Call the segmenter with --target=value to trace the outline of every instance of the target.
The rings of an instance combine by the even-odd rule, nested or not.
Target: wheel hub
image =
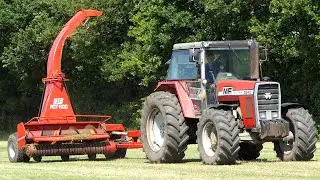
[[[212,123],[208,123],[204,126],[202,134],[203,147],[205,151],[208,156],[214,156],[215,153],[217,148],[218,142],[218,141],[214,124]]]
[[[13,144],[12,143],[9,147],[9,154],[11,158],[14,158],[16,154],[14,150]]]
[[[148,129],[148,140],[149,144],[153,151],[159,151],[163,144],[164,140],[165,126],[163,117],[161,113],[158,109],[154,109],[150,116],[147,127]]]

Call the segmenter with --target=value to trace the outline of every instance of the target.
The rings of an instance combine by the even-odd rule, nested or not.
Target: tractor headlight
[[[273,111],[272,114],[272,118],[278,118],[278,112],[277,111]]]
[[[266,119],[266,111],[263,111],[259,112],[259,115],[260,119]]]

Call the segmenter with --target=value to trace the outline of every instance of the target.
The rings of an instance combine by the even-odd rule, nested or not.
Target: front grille
[[[280,85],[277,83],[259,83],[258,85],[257,83],[256,94],[255,92],[256,98],[255,96],[256,101],[257,109],[256,109],[258,113],[256,114],[258,115],[257,119],[262,120],[269,120],[280,119],[280,104],[281,102],[280,97],[281,99],[280,90]]]

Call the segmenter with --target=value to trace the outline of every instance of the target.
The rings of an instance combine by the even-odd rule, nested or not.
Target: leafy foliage
[[[295,101],[307,105],[316,118],[320,117],[318,110],[320,106],[320,96],[318,91],[320,87],[319,70],[320,27],[319,2],[312,0],[281,1],[277,0],[218,0],[214,1],[204,0],[135,0],[131,1],[119,0],[95,0],[91,1],[79,0],[68,1],[40,0],[29,1],[19,0],[0,1],[0,75],[0,129],[13,129],[18,121],[25,121],[37,114],[43,88],[41,78],[45,77],[47,56],[52,43],[62,26],[80,9],[98,9],[104,12],[103,16],[93,19],[86,24],[84,28],[79,28],[68,41],[64,49],[62,64],[64,71],[72,81],[68,85],[73,105],[77,113],[102,114],[112,114],[116,122],[123,122],[126,126],[133,128],[138,126],[139,111],[144,97],[148,95],[159,80],[164,78],[167,67],[164,63],[171,57],[171,49],[174,43],[190,41],[257,38],[260,43],[267,46],[269,50],[269,61],[263,64],[263,76],[270,76],[281,83],[283,96],[285,101]]]

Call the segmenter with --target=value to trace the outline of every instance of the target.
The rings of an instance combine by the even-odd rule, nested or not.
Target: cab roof
[[[208,48],[206,47],[221,48],[226,47],[228,48],[229,46],[234,47],[250,47],[251,43],[255,40],[251,40],[241,40],[223,41],[204,41],[198,42],[182,43],[174,44],[173,49],[174,50],[192,49],[195,48]]]

